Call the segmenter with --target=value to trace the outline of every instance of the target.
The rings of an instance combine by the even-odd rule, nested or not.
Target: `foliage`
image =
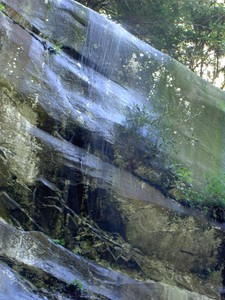
[[[5,9],[5,5],[1,3],[0,4],[0,11],[3,11]]]
[[[133,105],[128,110],[125,125],[118,130],[114,147],[114,163],[120,167],[140,176],[140,169],[143,169],[142,178],[159,187],[163,193],[172,197],[177,201],[186,206],[200,210],[204,212],[209,216],[219,221],[225,221],[225,173],[217,176],[207,175],[201,191],[196,191],[193,187],[193,179],[192,172],[186,167],[177,164],[171,161],[168,150],[164,148],[175,147],[175,140],[171,139],[167,143],[167,139],[160,130],[161,120],[150,114],[145,106],[141,107],[137,105]],[[149,171],[153,169],[158,173],[162,173],[165,175],[160,177],[155,181]],[[155,133],[159,134],[156,137]]]
[[[63,45],[59,44],[54,44],[53,49],[56,54],[59,55],[61,52]]]
[[[81,1],[77,1],[84,5],[91,8],[91,9],[98,10],[99,10],[105,7],[106,6],[108,6],[110,1],[106,0],[79,0]]]
[[[158,108],[152,108],[151,113],[150,113],[146,105],[140,106],[136,103],[127,109],[125,124],[117,129],[114,147],[114,163],[122,168],[126,169],[134,173],[139,167],[159,169],[164,168],[164,172],[167,173],[167,164],[169,160],[169,153],[177,151],[176,147],[176,142],[177,136],[174,134],[173,125],[168,123],[168,115],[171,116],[177,113],[177,108],[172,107],[164,109],[158,113]],[[168,105],[164,105],[164,107]],[[162,173],[161,169],[160,173]]]
[[[204,203],[209,209],[211,213],[211,216],[217,219],[225,221],[225,174],[220,174],[216,176],[208,175],[206,177],[206,188],[204,194]]]
[[[180,195],[186,199],[189,199],[190,197],[191,190],[192,186],[192,172],[186,168],[179,166],[175,166],[177,167],[173,167],[172,175],[173,181],[172,179],[172,184],[175,186],[176,190],[180,192]]]
[[[125,126],[119,128],[117,133],[115,146],[114,153],[114,160],[115,164],[123,168],[133,171],[137,169],[140,164],[145,163],[148,165],[149,161],[153,159],[159,152],[157,141],[153,128],[155,121],[154,117],[149,114],[146,106],[141,107],[137,105],[132,105],[128,110],[126,119]]]
[[[77,288],[80,292],[81,291],[83,290],[83,286],[82,282],[77,279],[74,279],[73,283]]]
[[[153,122],[151,122],[151,118],[147,110],[147,106],[143,106],[142,109],[139,105],[135,104],[136,105],[132,105],[130,109],[128,110],[127,123],[131,130],[135,130],[135,131],[139,130],[147,125],[149,125]]]
[[[79,246],[75,246],[75,247],[72,251],[74,252],[72,253],[78,254],[82,254],[82,251],[80,247]]]
[[[55,239],[53,240],[55,244],[58,244],[64,247],[65,247],[66,242],[65,241],[64,239]]]
[[[211,175],[206,175],[202,190],[198,192],[192,188],[192,173],[185,168],[179,168],[173,173],[174,178],[173,182],[177,190],[182,193],[179,193],[179,197],[175,197],[176,200],[190,207],[199,209],[211,217],[218,221],[223,222],[225,221],[225,174],[220,174],[215,176]]]

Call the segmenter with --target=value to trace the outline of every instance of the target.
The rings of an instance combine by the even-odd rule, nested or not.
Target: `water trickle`
[[[120,55],[121,47],[120,49],[122,35],[124,34],[124,30],[121,27],[121,30],[118,30],[120,27],[111,22],[98,14],[90,10],[89,15],[89,19],[87,31],[86,40],[83,50],[82,55],[82,61],[84,65],[88,65],[92,70],[102,74],[109,78],[113,75],[115,71],[119,69],[120,62],[121,60]],[[92,73],[88,76],[93,75]]]

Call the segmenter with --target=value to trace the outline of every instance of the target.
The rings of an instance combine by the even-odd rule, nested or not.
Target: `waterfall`
[[[92,70],[104,75],[105,77],[110,78],[119,70],[121,63],[121,57],[120,59],[121,51],[121,42],[124,30],[118,26],[106,19],[102,16],[90,10],[87,29],[86,38],[82,53],[82,63],[86,66],[90,67]]]
[[[223,104],[224,98],[219,91],[174,60],[134,37],[118,25],[92,11],[88,11],[88,24],[85,43],[83,47],[82,56],[83,71],[88,79],[88,105],[99,111],[100,116],[116,123],[125,125],[126,120],[127,108],[131,108],[136,105],[141,109],[145,107],[155,126],[153,129],[150,125],[145,136],[152,136],[153,140],[158,139],[163,151],[167,151],[173,163],[181,164],[186,168],[191,169],[197,186],[203,181],[206,173],[222,171],[225,167],[222,158],[223,154],[222,145],[225,141],[222,130],[224,121],[223,114],[220,108]],[[210,114],[213,126],[206,121]],[[101,126],[97,125],[96,131],[100,130]],[[218,128],[216,135],[213,128]],[[114,129],[110,127],[112,133]],[[213,103],[215,104],[211,110]]]
[[[46,292],[38,286],[43,286],[49,290],[45,297],[71,297],[78,279],[82,280],[85,288],[95,294],[92,298],[127,299],[217,299],[224,281],[224,233],[220,225],[208,222],[199,212],[193,212],[168,196],[171,188],[177,189],[171,184],[168,163],[184,166],[192,173],[196,185],[200,185],[207,172],[216,173],[225,170],[223,145],[225,140],[224,93],[207,83],[176,61],[133,36],[118,25],[72,0],[33,1],[29,0],[4,0],[0,12],[1,50],[0,63],[2,70],[0,89],[1,100],[0,121],[0,220],[0,224],[1,264],[9,275],[20,270],[16,277],[33,282],[41,296]],[[118,269],[126,275],[99,266],[97,262]],[[62,51],[51,51],[59,44]],[[26,292],[26,287],[20,282],[21,291]],[[52,282],[58,286],[54,292],[51,288]],[[49,284],[45,285],[43,278],[49,278]],[[82,254],[93,261],[81,259]],[[30,276],[24,277],[25,270]],[[34,278],[38,272],[38,282]]]

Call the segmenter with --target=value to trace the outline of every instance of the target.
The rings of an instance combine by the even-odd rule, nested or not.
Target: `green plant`
[[[149,114],[146,106],[143,106],[142,109],[139,105],[135,104],[136,105],[132,105],[130,109],[129,107],[126,123],[127,122],[129,127],[133,129],[131,130],[139,130],[144,127],[151,124],[152,122],[151,118]]]
[[[204,193],[204,203],[209,209],[209,211],[210,215],[218,220],[223,221],[225,220],[225,174],[223,173],[215,176],[209,175],[206,176],[206,185]]]
[[[206,269],[206,272],[209,277],[210,276],[213,274],[213,269],[209,267]]]
[[[83,284],[80,280],[76,279],[74,279],[73,283],[77,288],[80,292],[81,291],[83,290]]]
[[[183,204],[188,206],[192,208],[198,209],[209,216],[220,222],[225,222],[225,174],[219,174],[215,176],[211,175],[206,175],[205,182],[201,191],[195,191],[192,187],[192,175],[190,171],[185,168],[179,168],[173,170],[173,175],[174,177],[171,181],[175,188],[179,193],[175,193],[172,195],[175,199]]]
[[[56,43],[58,44],[54,44],[53,48],[56,54],[59,55],[61,52],[63,45],[61,44]]]
[[[225,174],[220,174],[216,176],[208,175],[206,175],[206,191],[208,199],[210,202],[214,199],[213,203],[217,205],[220,205],[225,207]]]
[[[64,247],[65,247],[66,242],[65,241],[64,239],[55,239],[53,240],[55,244],[58,244]]]
[[[3,11],[5,9],[5,5],[1,3],[0,4],[0,11]]]
[[[82,251],[80,247],[79,246],[75,246],[75,247],[72,251],[74,252],[72,253],[78,254],[82,254]]]
[[[143,178],[151,183],[153,179],[147,170],[153,170],[159,175],[157,179],[154,177],[154,185],[160,188],[163,193],[170,196],[183,205],[191,208],[198,209],[209,216],[221,222],[225,222],[225,174],[221,174],[217,176],[207,175],[201,191],[195,190],[192,185],[193,178],[193,174],[187,167],[173,163],[170,158],[169,152],[175,148],[176,136],[169,140],[163,132],[163,119],[166,119],[168,112],[163,112],[161,117],[154,116],[150,115],[146,106],[141,107],[137,105],[133,105],[128,110],[125,125],[118,128],[114,148],[114,163],[118,166],[132,172],[134,174]],[[163,172],[166,176],[160,176]]]
[[[192,186],[192,172],[187,169],[187,168],[182,167],[178,166],[180,167],[175,168],[174,173],[174,182],[175,188],[181,192],[185,197],[189,196],[190,189]]]
[[[123,126],[119,127],[116,134],[116,139],[114,147],[114,163],[119,166],[128,170],[132,170],[133,171],[138,168],[142,164],[148,164],[147,160],[154,157],[157,151],[158,141],[154,133],[153,128],[156,120],[150,115],[146,106],[141,107],[137,104],[131,106],[127,111],[126,120]]]

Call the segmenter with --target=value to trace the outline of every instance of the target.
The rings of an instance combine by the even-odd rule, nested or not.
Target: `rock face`
[[[1,263],[1,292],[0,297],[11,299],[12,291],[18,290],[17,298],[12,299],[54,299],[72,299],[110,299],[134,299],[140,297],[144,299],[175,299],[170,297],[174,295],[180,299],[200,299],[204,300],[209,298],[193,293],[187,292],[177,288],[169,288],[166,284],[154,283],[153,281],[141,282],[124,275],[111,270],[108,270],[72,253],[53,243],[44,235],[38,232],[25,232],[17,230],[10,226],[1,222],[1,242],[0,247],[1,255],[7,263]],[[21,282],[20,277],[27,273],[28,280],[33,277],[35,286],[29,287]],[[76,291],[75,286],[75,280],[82,282],[82,289],[88,288],[88,292]],[[12,266],[19,274],[18,276],[15,271],[9,270],[7,264]],[[54,283],[54,289],[46,284],[47,281]],[[36,295],[32,295],[31,288],[36,291]],[[49,288],[51,293],[46,289],[46,285]]]
[[[199,78],[175,61],[135,38],[118,26],[71,0],[58,1],[4,0],[0,18],[0,64],[1,68],[0,83],[1,106],[0,117],[0,211],[1,218],[0,243],[2,290],[12,299],[11,289],[18,291],[17,299],[73,299],[74,295],[79,299],[221,299],[224,282],[224,235],[222,226],[212,224],[202,216],[181,207],[154,187],[167,181],[167,169],[157,154],[153,154],[146,141],[151,138],[158,151],[192,169],[196,180],[196,185],[200,184],[206,172],[224,170],[224,135],[223,131],[225,94]],[[133,119],[132,109],[140,111],[138,125],[142,123],[145,110],[153,121],[140,132],[143,139],[134,145],[135,137],[127,128]],[[100,263],[127,272],[129,276],[104,268],[77,255],[81,254]],[[73,282],[76,278],[82,283],[84,290]],[[50,238],[65,246],[68,250],[54,244]],[[54,282],[55,290],[51,289],[50,281]],[[35,281],[35,273],[40,274]],[[143,281],[131,279],[137,277]]]

